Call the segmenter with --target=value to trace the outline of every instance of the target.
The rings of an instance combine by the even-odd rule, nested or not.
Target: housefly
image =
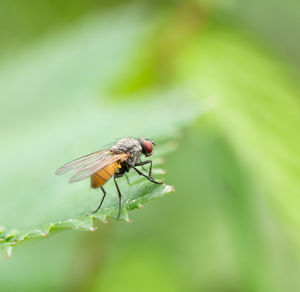
[[[118,193],[119,201],[119,209],[117,219],[119,219],[121,211],[122,197],[121,192],[117,183],[116,179],[121,177],[128,172],[132,168],[140,175],[145,177],[151,182],[155,184],[163,184],[154,180],[151,175],[152,173],[152,161],[150,160],[141,161],[140,156],[142,154],[148,157],[152,154],[153,145],[156,146],[155,142],[145,138],[124,138],[119,140],[116,144],[109,148],[105,149],[83,156],[68,163],[57,169],[55,173],[58,175],[69,173],[74,173],[69,182],[72,183],[91,177],[91,188],[97,189],[98,188],[102,188],[103,196],[97,209],[93,213],[97,212],[101,207],[106,195],[103,185],[113,176],[114,182]],[[143,166],[147,164],[150,164],[148,175],[145,174],[136,167]]]

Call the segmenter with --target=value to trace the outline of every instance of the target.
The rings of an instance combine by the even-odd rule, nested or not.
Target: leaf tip
[[[12,254],[13,248],[12,246],[9,246],[6,251],[6,255],[8,259],[11,258]]]
[[[166,193],[170,193],[175,191],[175,190],[174,186],[166,185],[164,189],[165,194]]]

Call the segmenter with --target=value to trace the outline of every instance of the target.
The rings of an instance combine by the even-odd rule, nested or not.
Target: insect
[[[68,163],[57,169],[55,173],[58,175],[69,173],[74,173],[69,182],[72,183],[91,177],[91,188],[97,189],[98,188],[102,188],[103,196],[99,205],[93,213],[97,212],[101,207],[106,196],[106,192],[102,186],[113,176],[114,182],[118,193],[119,201],[119,207],[117,219],[120,217],[122,200],[122,195],[116,179],[121,177],[128,172],[132,168],[140,175],[145,177],[151,182],[155,184],[163,184],[160,182],[155,181],[152,177],[152,160],[141,161],[141,153],[147,157],[152,156],[153,145],[156,146],[155,142],[145,138],[124,138],[119,140],[116,144],[109,148],[105,149],[83,156]],[[150,164],[148,175],[145,174],[136,167],[143,166],[147,164]]]

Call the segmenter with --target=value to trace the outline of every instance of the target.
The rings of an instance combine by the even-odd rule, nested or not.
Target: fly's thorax
[[[111,151],[117,153],[130,153],[131,155],[127,160],[127,162],[133,165],[134,165],[139,161],[140,155],[142,151],[142,147],[140,143],[137,139],[131,138],[124,138],[120,140],[115,144],[115,145],[111,147]]]

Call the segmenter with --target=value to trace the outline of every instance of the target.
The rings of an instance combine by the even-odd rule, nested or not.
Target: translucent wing
[[[67,163],[58,169],[56,170],[55,174],[59,175],[76,172],[82,169],[93,167],[93,166],[101,161],[103,157],[105,157],[108,152],[110,152],[108,148],[104,150],[98,151],[81,157],[74,160],[68,163]]]
[[[88,167],[83,167],[78,170],[71,178],[69,182],[71,183],[79,181],[84,179],[99,171],[109,165],[117,161],[121,161],[122,162],[127,159],[130,155],[131,154],[126,153],[122,153],[118,154],[107,151],[105,154],[101,155],[100,159],[97,159],[93,164]]]

